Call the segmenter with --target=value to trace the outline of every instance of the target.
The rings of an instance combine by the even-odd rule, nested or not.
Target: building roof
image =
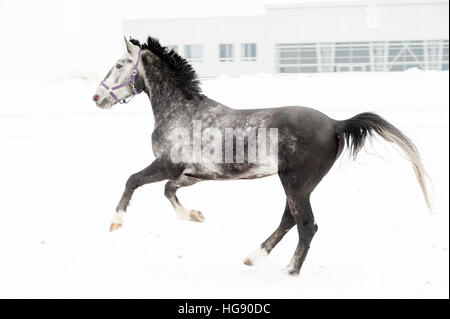
[[[263,6],[267,9],[286,9],[293,8],[316,7],[325,7],[348,6],[355,6],[378,5],[394,5],[427,4],[447,4],[450,2],[447,0],[358,0],[347,1],[337,0],[315,1],[311,0],[298,0],[298,3],[272,4],[266,4]]]

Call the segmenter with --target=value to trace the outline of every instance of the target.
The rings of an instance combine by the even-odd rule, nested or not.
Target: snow
[[[413,72],[398,73],[364,73],[301,75],[257,75],[203,80],[203,91],[212,98],[237,108],[301,105],[317,108],[333,118],[344,119],[364,111],[375,111],[399,127],[416,143],[433,182],[433,215],[428,212],[410,165],[392,146],[380,141],[369,143],[354,163],[345,153],[313,193],[312,204],[319,228],[299,277],[291,279],[280,270],[289,263],[297,242],[296,230],[291,230],[270,255],[254,268],[243,265],[242,260],[267,238],[279,223],[285,205],[285,197],[277,176],[256,180],[201,183],[178,191],[180,200],[188,208],[201,210],[207,220],[203,224],[177,220],[172,207],[163,194],[164,182],[145,186],[135,192],[122,229],[109,234],[109,223],[128,176],[149,164],[153,159],[150,141],[153,119],[147,97],[138,95],[130,104],[105,111],[97,109],[90,99],[99,81],[64,78],[46,81],[0,78],[0,135],[2,208],[0,214],[0,298],[48,298],[89,297],[160,298],[351,298],[449,298],[448,167],[449,158],[448,139],[448,72]]]

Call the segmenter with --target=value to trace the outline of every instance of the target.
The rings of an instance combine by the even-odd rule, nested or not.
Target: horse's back
[[[278,129],[278,134],[279,138],[285,138],[289,144],[293,139],[302,141],[302,143],[309,143],[317,146],[322,145],[327,146],[336,142],[336,134],[335,121],[321,112],[312,108],[300,106],[286,106],[275,108],[232,110],[227,117],[235,120],[229,120],[230,124],[234,124],[230,127],[245,127],[247,126]]]

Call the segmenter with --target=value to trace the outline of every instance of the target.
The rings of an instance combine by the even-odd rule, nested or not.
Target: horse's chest
[[[154,155],[158,158],[163,156],[167,151],[167,147],[168,147],[164,132],[160,130],[154,130],[152,134],[152,147]]]

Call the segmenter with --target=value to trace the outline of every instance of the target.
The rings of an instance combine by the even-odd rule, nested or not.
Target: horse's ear
[[[134,46],[124,35],[124,38],[127,50],[129,54],[132,54],[134,50]]]

